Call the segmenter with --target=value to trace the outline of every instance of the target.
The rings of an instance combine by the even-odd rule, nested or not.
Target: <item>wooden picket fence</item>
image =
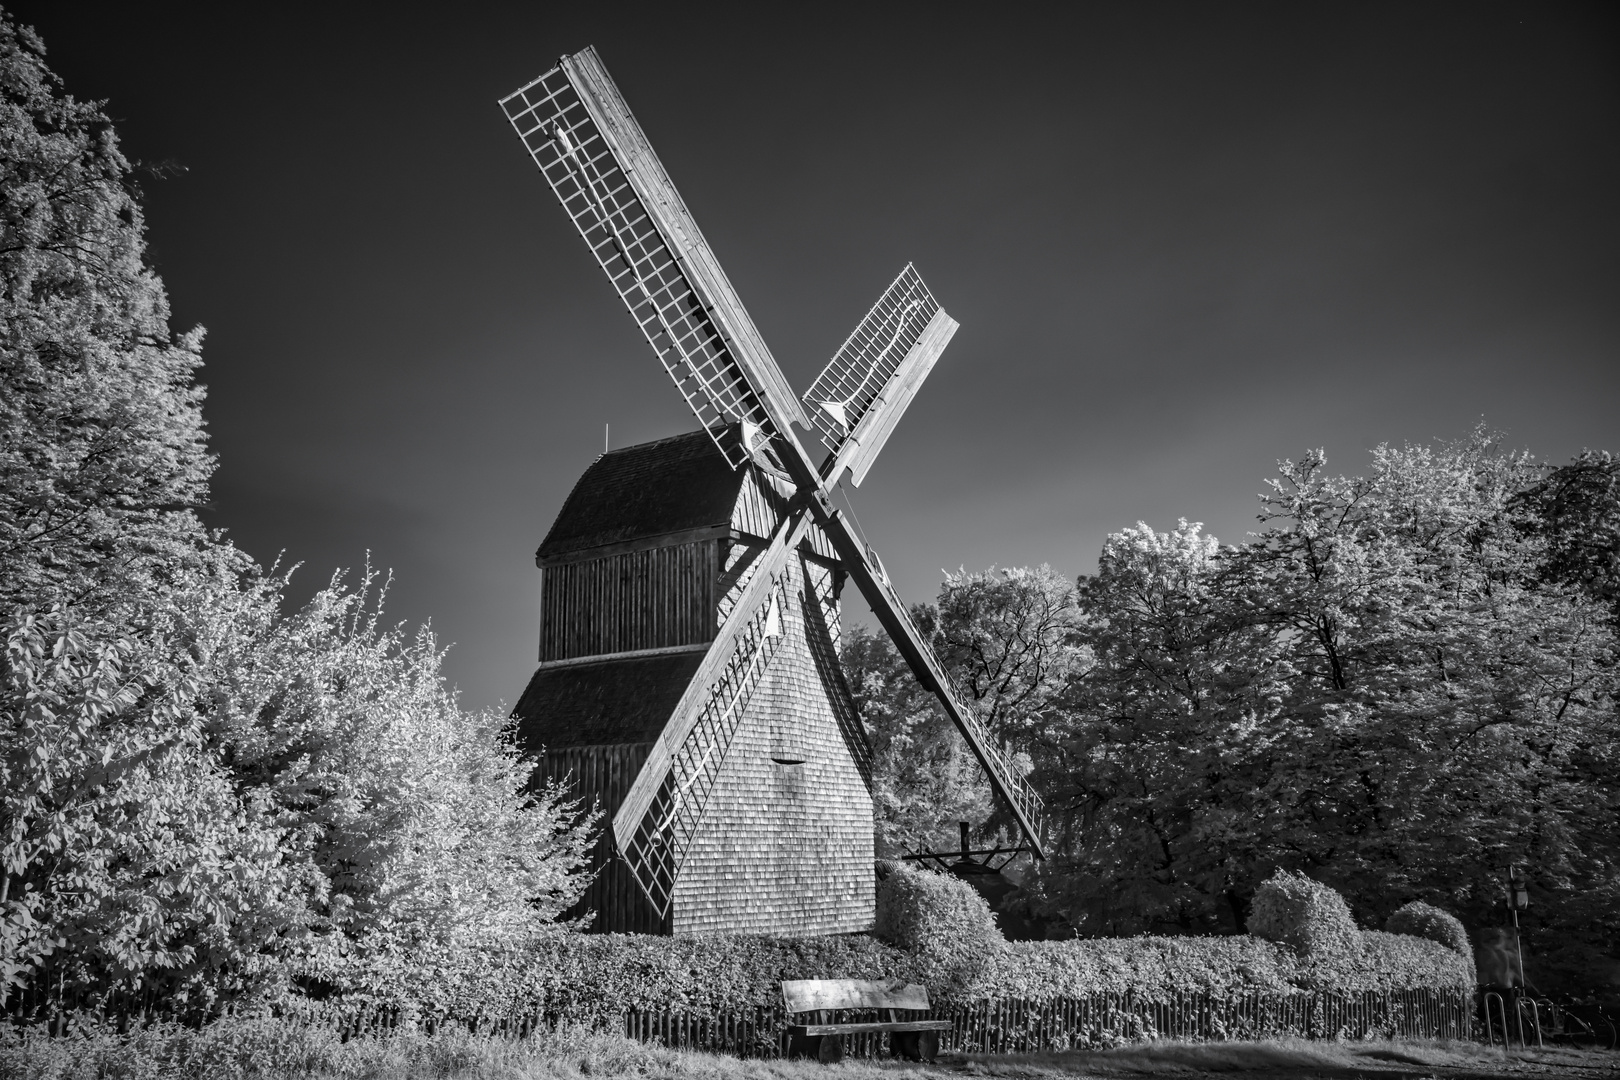
[[[1102,1047],[1153,1040],[1218,1041],[1294,1036],[1310,1039],[1360,1039],[1372,1037],[1469,1039],[1481,1037],[1475,994],[1462,990],[1410,990],[1359,993],[1311,992],[1229,995],[1189,992],[1151,999],[1128,993],[1104,993],[1036,1001],[1007,998],[930,1011],[926,1018],[950,1020],[953,1028],[941,1037],[941,1050],[975,1053],[1010,1054]],[[786,1053],[786,1016],[778,1005],[716,1015],[677,1010],[631,1010],[622,1017],[624,1034],[642,1041],[744,1057],[778,1057]],[[386,1035],[406,1023],[403,1014],[392,1008],[349,1011],[340,1007],[278,1010],[285,1020],[335,1029],[345,1037]],[[450,1027],[521,1039],[544,1027],[554,1027],[558,1018],[538,1013],[525,1015],[439,1017],[409,1025],[430,1033]],[[886,1052],[886,1034],[846,1038],[847,1056],[876,1056]],[[65,1032],[69,1021],[98,1023],[95,1014],[62,1012],[46,1027],[54,1034]],[[878,1019],[872,1011],[848,1010],[835,1015],[838,1022]],[[156,1016],[124,1015],[118,1027],[138,1027]],[[99,1023],[115,1019],[102,1012]]]
[[[941,1038],[941,1049],[963,1052],[1005,1054],[1072,1049],[1160,1039],[1192,1041],[1254,1039],[1289,1036],[1317,1039],[1386,1037],[1463,1039],[1474,1037],[1476,1025],[1474,994],[1461,990],[1410,990],[1381,992],[1218,995],[1194,992],[1174,995],[1167,1000],[1145,1000],[1131,994],[1099,994],[1039,1001],[999,999],[929,1013],[928,1017],[952,1020],[952,1030]],[[624,1018],[626,1035],[669,1046],[748,1056],[778,1056],[786,1050],[782,1009],[760,1007],[749,1013],[711,1017],[676,1011],[632,1011]],[[868,1057],[883,1052],[885,1035],[870,1035],[846,1041],[846,1054]],[[870,1019],[853,1011],[839,1020]]]

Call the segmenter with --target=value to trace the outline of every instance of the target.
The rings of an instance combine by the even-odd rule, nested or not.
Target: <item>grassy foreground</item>
[[[127,1036],[90,1032],[57,1039],[6,1031],[0,1035],[0,1080],[389,1080],[528,1080],[534,1078],[666,1077],[684,1080],[841,1080],[965,1077],[1056,1078],[1168,1076],[1190,1080],[1205,1076],[1335,1078],[1387,1076],[1519,1080],[1535,1077],[1620,1077],[1620,1054],[1562,1049],[1506,1053],[1466,1042],[1311,1042],[1303,1040],[1215,1043],[1151,1043],[1108,1050],[1007,1056],[945,1055],[931,1066],[889,1061],[849,1061],[829,1067],[803,1062],[748,1060],[667,1049],[600,1032],[562,1030],[523,1040],[455,1033],[359,1038],[344,1042],[331,1032],[266,1020],[227,1022],[199,1032],[163,1026]]]

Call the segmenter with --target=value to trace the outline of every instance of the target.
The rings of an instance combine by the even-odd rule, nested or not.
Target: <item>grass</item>
[[[1261,1042],[1187,1043],[1155,1042],[1107,1050],[1025,1055],[944,1055],[933,1065],[853,1060],[829,1067],[801,1061],[751,1060],[668,1049],[605,1033],[565,1029],[522,1040],[448,1032],[431,1037],[409,1034],[343,1041],[330,1031],[265,1020],[220,1023],[198,1032],[176,1027],[158,1027],[125,1037],[109,1032],[88,1032],[57,1039],[13,1032],[0,1034],[0,1080],[359,1080],[500,1080],[662,1078],[677,1080],[913,1080],[974,1077],[1038,1078],[1263,1077],[1272,1078],[1449,1077],[1461,1080],[1550,1077],[1620,1077],[1620,1054],[1562,1049],[1508,1053],[1467,1042],[1314,1042],[1290,1039]]]

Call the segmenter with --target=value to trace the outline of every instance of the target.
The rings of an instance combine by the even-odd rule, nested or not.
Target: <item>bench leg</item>
[[[938,1033],[933,1031],[920,1032],[893,1032],[890,1036],[890,1048],[893,1056],[913,1061],[934,1061],[938,1052]]]

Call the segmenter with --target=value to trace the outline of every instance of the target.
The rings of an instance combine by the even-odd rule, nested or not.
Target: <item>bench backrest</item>
[[[786,1011],[790,1013],[864,1008],[926,1010],[930,1007],[925,987],[900,980],[881,981],[841,980],[784,980],[781,984]]]

